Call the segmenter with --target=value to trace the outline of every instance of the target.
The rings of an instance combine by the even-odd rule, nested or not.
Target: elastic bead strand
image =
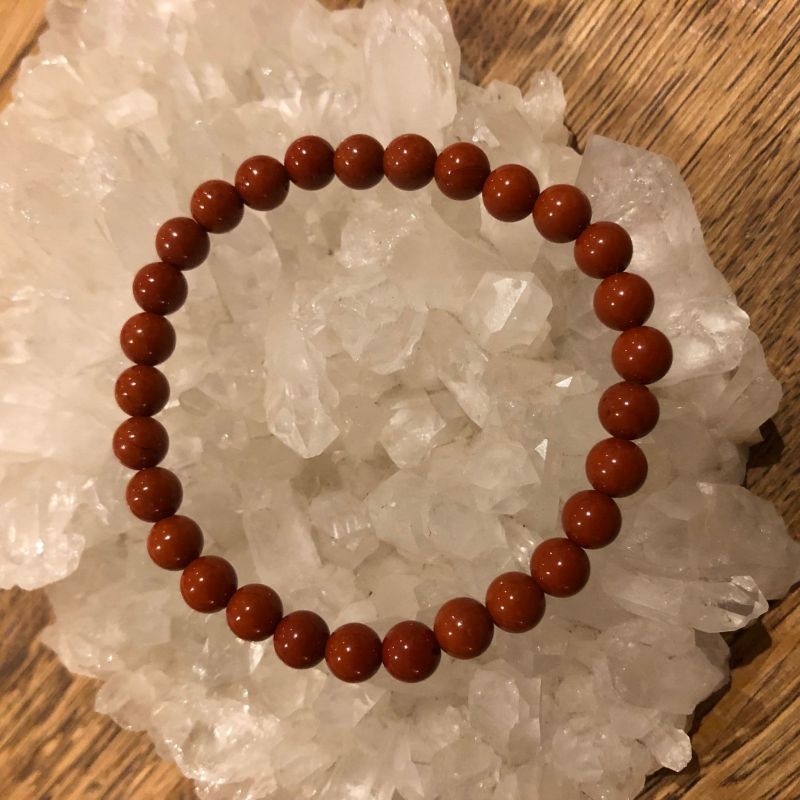
[[[207,614],[225,609],[228,627],[239,639],[254,642],[272,638],[276,656],[291,668],[306,669],[326,661],[330,673],[343,682],[357,683],[373,677],[382,664],[395,679],[412,684],[430,677],[440,664],[442,650],[457,659],[477,658],[491,645],[495,627],[508,633],[525,633],[540,623],[546,611],[546,597],[567,598],[582,590],[590,576],[590,561],[584,550],[605,547],[618,536],[623,521],[615,499],[636,492],[647,478],[647,459],[633,440],[647,435],[659,421],[658,401],[646,385],[661,379],[672,366],[672,347],[662,332],[644,325],[654,307],[653,289],[643,277],[626,272],[634,252],[629,234],[615,222],[591,222],[591,201],[578,187],[560,184],[541,190],[533,172],[520,164],[506,164],[492,171],[485,152],[470,142],[457,142],[438,154],[427,138],[405,133],[384,147],[373,137],[357,133],[344,139],[336,149],[320,136],[303,136],[291,142],[282,161],[267,155],[255,155],[240,164],[233,184],[216,179],[200,184],[190,200],[192,217],[169,218],[157,231],[155,245],[160,260],[141,267],[133,281],[133,297],[142,310],[121,326],[120,345],[134,365],[123,370],[115,384],[115,400],[129,418],[119,425],[113,437],[113,451],[122,464],[137,471],[128,482],[125,497],[133,515],[152,524],[146,546],[153,563],[167,570],[181,571],[180,591],[189,607]],[[544,540],[530,555],[530,573],[504,572],[489,583],[483,603],[470,597],[456,597],[441,605],[432,629],[415,619],[397,623],[381,638],[370,626],[349,622],[331,633],[325,621],[313,611],[301,610],[284,615],[281,597],[270,587],[257,583],[239,587],[235,568],[223,557],[203,555],[204,535],[195,521],[177,513],[184,497],[180,481],[171,471],[157,466],[167,453],[170,438],[154,416],[169,400],[168,380],[155,366],[168,358],[175,348],[175,331],[165,316],[184,305],[188,287],[182,272],[199,266],[209,255],[210,235],[228,232],[240,223],[246,206],[259,211],[272,211],[286,200],[292,183],[308,192],[326,187],[336,176],[346,187],[361,191],[375,186],[384,178],[405,192],[424,188],[433,179],[446,198],[463,201],[482,195],[487,214],[510,223],[530,217],[541,235],[550,242],[572,242],[577,267],[599,281],[592,304],[601,323],[620,332],[612,348],[612,363],[624,380],[605,389],[598,405],[598,419],[611,436],[593,445],[586,457],[586,475],[593,488],[575,493],[565,502],[561,516],[565,536]]]

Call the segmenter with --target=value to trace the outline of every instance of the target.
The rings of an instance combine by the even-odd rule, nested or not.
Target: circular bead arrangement
[[[162,569],[181,571],[180,592],[189,607],[205,614],[225,610],[228,626],[240,640],[262,641],[272,636],[276,656],[288,666],[304,670],[325,661],[332,674],[346,683],[369,680],[382,665],[398,680],[415,683],[429,677],[438,668],[442,651],[460,660],[478,657],[491,645],[495,627],[512,634],[532,630],[545,615],[545,596],[566,597],[579,593],[590,577],[590,561],[585,551],[609,545],[617,537],[623,520],[615,498],[636,493],[648,476],[645,454],[632,440],[648,435],[659,419],[659,403],[647,386],[663,377],[672,365],[672,347],[662,332],[645,325],[655,304],[652,289],[644,278],[626,271],[634,254],[631,238],[618,223],[592,220],[590,199],[576,186],[560,184],[540,190],[536,176],[525,166],[510,163],[491,170],[487,155],[473,143],[457,142],[438,154],[428,139],[412,133],[397,137],[385,149],[370,135],[349,136],[335,149],[319,136],[304,136],[291,143],[282,162],[265,154],[248,158],[238,169],[233,182],[207,180],[196,189],[190,201],[191,217],[177,217],[164,222],[155,236],[158,261],[140,268],[133,281],[133,297],[142,310],[123,323],[120,340],[123,352],[133,363],[115,381],[116,403],[129,417],[114,432],[112,449],[122,465],[137,471],[127,485],[126,500],[135,517],[153,524],[146,543],[150,557]],[[434,181],[446,197],[463,202],[481,195],[486,211],[500,221],[516,222],[530,218],[546,241],[574,244],[574,260],[581,271],[599,281],[592,304],[600,322],[620,332],[612,347],[611,362],[623,380],[606,389],[598,403],[599,420],[610,436],[591,447],[584,466],[591,488],[577,492],[562,506],[563,537],[548,538],[533,550],[529,574],[513,570],[497,576],[488,587],[483,602],[467,596],[448,600],[438,611],[432,628],[411,619],[394,625],[382,639],[371,627],[354,621],[331,632],[324,620],[310,609],[286,613],[275,589],[258,583],[239,587],[235,570],[225,558],[203,554],[203,534],[196,521],[178,514],[183,494],[179,478],[160,465],[170,445],[167,431],[152,417],[164,408],[169,398],[169,382],[156,367],[172,355],[177,340],[167,316],[181,308],[189,292],[184,272],[200,266],[210,251],[210,236],[233,230],[242,219],[245,206],[261,211],[273,210],[287,198],[291,184],[308,191],[322,189],[335,178],[356,191],[376,186],[385,177],[399,190],[414,191]]]

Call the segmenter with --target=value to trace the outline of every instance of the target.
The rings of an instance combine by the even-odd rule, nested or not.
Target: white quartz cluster
[[[741,487],[747,450],[782,394],[744,313],[709,259],[689,194],[674,165],[662,157],[596,136],[582,157],[567,145],[562,87],[551,72],[536,73],[526,91],[495,81],[483,89],[459,79],[459,50],[442,0],[368,0],[364,9],[330,13],[311,0],[62,0],[52,3],[40,53],[25,62],[12,105],[0,120],[0,584],[48,588],[58,619],[44,637],[71,670],[103,679],[97,707],[128,727],[145,730],[207,798],[380,800],[629,800],[659,765],[681,770],[691,756],[685,726],[697,703],[726,681],[726,647],[719,633],[747,626],[800,575],[798,552],[773,508]],[[293,672],[277,661],[270,644],[235,641],[220,614],[203,617],[182,605],[175,575],[155,569],[145,554],[146,525],[132,518],[122,500],[127,474],[110,455],[110,434],[122,416],[111,398],[113,381],[124,364],[116,341],[121,322],[136,310],[128,289],[134,270],[154,257],[152,239],[159,222],[186,210],[190,191],[204,178],[231,177],[241,159],[258,152],[281,155],[293,136],[315,132],[335,142],[356,131],[388,139],[409,130],[429,136],[438,147],[458,139],[478,142],[496,166],[513,160],[531,166],[542,185],[575,180],[591,195],[596,217],[624,222],[636,245],[632,269],[649,279],[658,299],[652,322],[672,337],[676,364],[657,389],[663,420],[643,444],[651,469],[643,491],[622,503],[625,524],[617,543],[592,555],[591,585],[574,599],[552,601],[543,624],[527,636],[498,633],[490,650],[475,662],[444,661],[432,680],[408,687],[381,675],[362,686],[341,685],[322,668]],[[200,521],[211,551],[230,558],[244,583],[258,579],[277,588],[289,609],[315,608],[333,625],[359,620],[382,632],[403,616],[430,622],[440,601],[458,594],[481,597],[495,573],[525,566],[534,544],[559,532],[559,504],[585,483],[582,459],[602,431],[594,413],[600,391],[616,379],[608,359],[613,336],[591,313],[593,282],[573,268],[570,247],[544,244],[530,223],[502,224],[485,215],[479,202],[449,202],[434,189],[404,194],[385,183],[360,194],[335,184],[315,194],[293,189],[285,206],[268,215],[249,212],[237,232],[215,238],[210,261],[189,275],[191,299],[173,318],[180,344],[165,368],[174,393],[162,418],[172,437],[167,461],[185,482],[184,512]]]

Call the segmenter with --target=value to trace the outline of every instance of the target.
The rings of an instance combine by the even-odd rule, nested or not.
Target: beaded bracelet
[[[428,140],[412,133],[395,138],[385,149],[371,136],[353,135],[335,149],[322,138],[307,135],[291,143],[282,162],[261,154],[248,159],[238,168],[234,185],[218,179],[200,184],[191,199],[191,217],[170,218],[157,232],[155,244],[160,261],[142,267],[133,280],[133,295],[142,310],[122,326],[120,346],[133,365],[121,373],[115,385],[116,402],[130,417],[114,432],[113,451],[122,464],[137,471],[127,485],[126,500],[136,518],[154,523],[147,540],[148,554],[160,568],[182,571],[179,589],[190,608],[207,613],[225,609],[230,630],[244,641],[262,641],[272,636],[277,657],[293,668],[310,668],[325,659],[331,672],[346,683],[370,679],[382,665],[400,681],[417,682],[433,674],[443,651],[460,660],[476,657],[489,648],[496,627],[515,634],[534,629],[545,613],[545,596],[566,597],[578,593],[589,579],[590,563],[585,550],[606,546],[616,538],[621,526],[621,511],[613,498],[631,495],[644,484],[648,464],[642,450],[631,441],[649,434],[659,419],[659,403],[646,385],[664,377],[672,363],[672,346],[662,332],[644,325],[654,306],[653,290],[644,278],[626,271],[634,252],[629,234],[614,222],[591,222],[591,204],[584,193],[572,185],[553,185],[540,193],[536,176],[524,166],[509,163],[492,171],[486,154],[472,143],[454,143],[439,154]],[[173,472],[158,466],[168,451],[168,432],[152,417],[166,406],[169,395],[168,381],[155,366],[167,360],[175,348],[175,331],[165,316],[181,308],[188,294],[184,272],[200,265],[210,252],[210,235],[231,231],[242,219],[245,205],[262,212],[276,208],[287,198],[290,182],[307,191],[327,187],[335,175],[351,189],[369,189],[385,177],[401,190],[418,190],[433,179],[446,197],[463,201],[482,195],[487,212],[499,220],[515,223],[530,216],[541,235],[551,242],[574,242],[574,258],[581,271],[601,281],[594,294],[594,311],[603,324],[621,332],[612,347],[612,364],[624,380],[605,390],[598,404],[599,419],[610,436],[592,447],[586,459],[586,475],[592,487],[568,498],[561,513],[565,537],[550,538],[533,549],[529,575],[515,570],[499,575],[490,583],[483,603],[467,596],[450,599],[439,609],[432,629],[414,620],[399,622],[381,639],[371,627],[349,622],[331,633],[324,620],[309,609],[284,614],[282,603],[274,589],[261,584],[239,585],[232,564],[217,555],[202,555],[203,535],[195,520],[177,514],[182,500],[182,485]]]

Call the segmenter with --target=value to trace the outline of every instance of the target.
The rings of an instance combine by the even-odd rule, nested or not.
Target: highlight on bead
[[[646,385],[662,379],[672,364],[672,347],[663,332],[644,324],[654,309],[653,289],[644,278],[627,270],[634,256],[632,238],[616,221],[592,221],[591,200],[577,187],[558,183],[541,191],[535,174],[523,164],[505,164],[493,169],[483,149],[471,142],[455,142],[438,153],[431,142],[416,133],[405,133],[384,146],[366,133],[348,136],[335,148],[322,136],[304,135],[290,143],[282,159],[257,154],[240,163],[232,183],[217,178],[202,182],[190,198],[190,216],[171,217],[158,229],[154,242],[158,260],[141,266],[133,280],[133,297],[141,310],[123,324],[119,340],[124,354],[133,364],[122,371],[113,388],[118,407],[128,415],[112,435],[112,449],[121,464],[136,471],[127,484],[126,499],[133,516],[152,524],[146,543],[150,560],[165,570],[181,571],[180,591],[187,605],[203,614],[224,610],[230,633],[247,642],[271,640],[277,659],[296,670],[315,667],[324,660],[331,674],[348,684],[368,680],[383,666],[395,679],[412,684],[430,677],[439,667],[442,651],[456,659],[477,658],[491,646],[496,629],[518,635],[533,630],[545,616],[547,595],[562,599],[578,593],[590,578],[591,566],[586,552],[610,545],[622,531],[622,515],[614,498],[631,495],[646,481],[648,467],[644,451],[632,441],[647,436],[659,420],[659,401]],[[293,185],[303,191],[321,191],[335,179],[350,190],[369,191],[385,179],[400,191],[419,191],[432,182],[445,197],[465,203],[479,197],[488,215],[507,224],[530,218],[541,235],[552,243],[572,243],[577,269],[599,282],[592,301],[599,323],[620,332],[611,349],[611,363],[623,379],[604,390],[598,404],[598,418],[610,436],[590,447],[585,461],[589,488],[574,493],[563,505],[561,519],[564,535],[545,539],[530,553],[529,572],[508,570],[491,581],[482,600],[464,596],[445,601],[436,612],[432,628],[417,620],[399,621],[382,636],[370,626],[353,620],[331,632],[323,618],[311,610],[284,611],[282,599],[272,587],[255,583],[239,587],[235,569],[224,557],[203,554],[204,536],[197,521],[177,513],[184,497],[179,477],[160,465],[169,450],[169,434],[155,417],[169,401],[169,382],[156,366],[167,360],[176,347],[175,329],[165,317],[183,308],[189,287],[184,273],[201,265],[210,253],[210,236],[232,231],[241,221],[246,207],[258,212],[272,211],[286,201]]]

